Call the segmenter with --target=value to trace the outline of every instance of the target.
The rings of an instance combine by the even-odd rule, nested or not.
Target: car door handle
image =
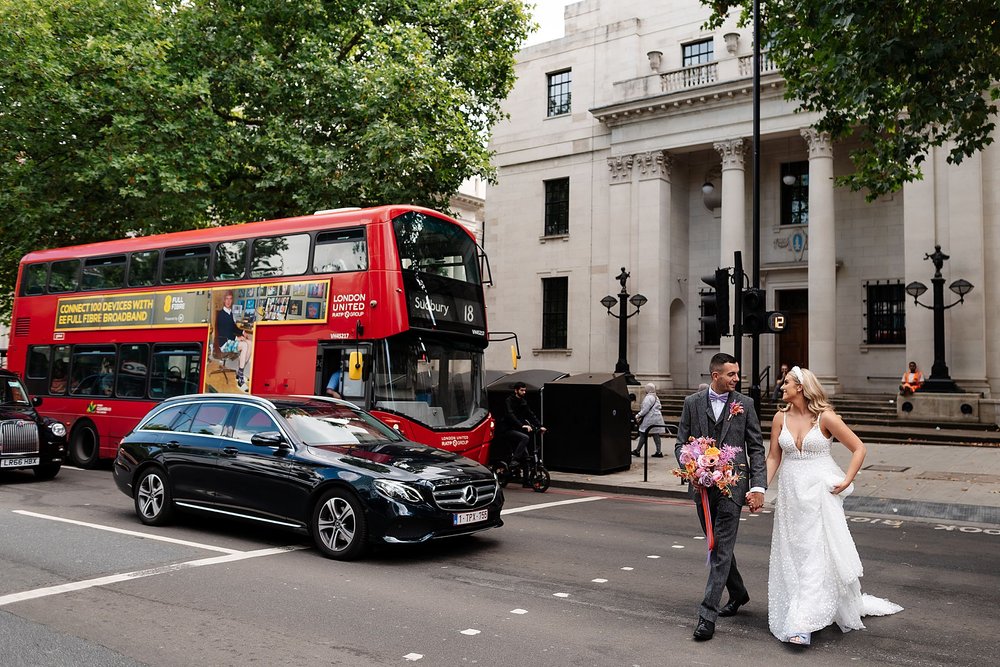
[[[226,447],[222,449],[223,455],[231,457],[235,457],[239,453],[239,449],[235,447]]]
[[[172,449],[170,450],[176,449],[180,446],[178,441],[169,441],[165,443],[164,447],[167,449]]]

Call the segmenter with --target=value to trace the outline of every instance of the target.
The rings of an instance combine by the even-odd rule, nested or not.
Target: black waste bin
[[[624,375],[602,374],[581,374],[546,383],[544,387],[544,422],[548,430],[544,438],[544,463],[549,469],[576,472],[603,474],[628,469],[632,460],[630,446],[631,411],[626,381]]]
[[[509,442],[503,436],[505,408],[505,401],[513,392],[513,386],[518,382],[524,382],[527,390],[525,399],[530,408],[539,419],[543,421],[542,390],[546,383],[567,376],[566,372],[544,369],[532,369],[512,372],[502,376],[487,385],[488,408],[496,423],[497,432],[490,447],[490,461],[509,460],[511,454]]]

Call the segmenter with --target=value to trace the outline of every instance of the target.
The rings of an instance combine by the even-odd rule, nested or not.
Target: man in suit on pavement
[[[694,636],[696,640],[707,640],[713,637],[717,617],[735,615],[740,607],[748,603],[750,598],[737,567],[734,551],[741,510],[745,502],[753,512],[763,506],[766,483],[766,464],[760,426],[752,401],[735,390],[739,382],[739,365],[732,355],[721,353],[713,356],[710,365],[712,382],[709,387],[689,396],[685,400],[679,424],[675,455],[679,461],[682,447],[690,437],[712,437],[720,448],[727,443],[740,451],[733,463],[740,476],[740,481],[732,490],[732,497],[727,497],[714,487],[707,492],[716,546],[711,554],[709,576]],[[694,498],[703,531],[705,527],[705,518],[699,495],[692,485],[688,493]],[[723,587],[729,591],[728,603],[720,609]]]

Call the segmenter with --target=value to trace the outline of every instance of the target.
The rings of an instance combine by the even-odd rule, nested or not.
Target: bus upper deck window
[[[156,270],[159,257],[159,251],[155,250],[147,251],[135,252],[131,254],[128,272],[128,285],[131,287],[138,287],[153,286],[156,281]]]
[[[367,246],[363,229],[351,229],[322,232],[317,235],[312,269],[314,273],[330,273],[367,270],[368,266]]]
[[[244,239],[239,241],[221,242],[216,246],[214,273],[214,280],[232,280],[244,278],[246,273],[247,243]]]
[[[125,286],[125,275],[126,259],[124,255],[106,257],[91,258],[84,261],[82,276],[82,289],[87,290],[118,289]]]
[[[22,277],[21,292],[22,295],[38,295],[44,293],[47,280],[48,264],[44,263],[27,265],[23,269]]]
[[[209,277],[210,248],[206,245],[193,247],[172,249],[164,252],[161,280],[162,284],[173,284],[199,282],[207,281]]]
[[[305,274],[307,268],[310,240],[308,233],[293,235],[254,239],[252,249],[251,276],[256,278]]]
[[[58,261],[52,263],[49,278],[48,292],[53,293],[60,293],[76,291],[78,288],[78,280],[79,270],[81,262],[77,259]]]

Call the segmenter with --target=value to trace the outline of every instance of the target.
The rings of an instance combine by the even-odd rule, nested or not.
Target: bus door
[[[371,375],[371,344],[343,343],[331,343],[321,342],[318,346],[316,366],[316,395],[333,395],[331,391],[348,401],[367,409],[369,393],[368,386]],[[355,367],[352,378],[352,363]],[[358,364],[362,365],[360,369],[356,368]]]

